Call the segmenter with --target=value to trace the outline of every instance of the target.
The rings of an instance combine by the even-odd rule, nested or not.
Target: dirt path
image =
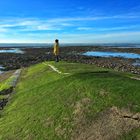
[[[131,77],[131,79],[138,80],[140,80],[140,77]]]
[[[50,64],[48,64],[44,62],[43,64],[48,66],[54,71],[60,74],[65,74],[63,75],[67,74],[65,75],[69,74],[71,73],[64,73],[59,70],[57,70],[59,69],[54,66]]]

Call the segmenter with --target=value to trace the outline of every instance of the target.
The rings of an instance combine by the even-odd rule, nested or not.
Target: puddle
[[[135,60],[137,61],[133,63],[133,67],[134,66],[140,67],[140,60]]]
[[[4,72],[0,70],[0,74],[2,74]]]
[[[0,65],[0,73],[1,75],[4,71],[3,72],[4,68],[4,67]]]
[[[25,53],[21,50],[17,48],[14,48],[10,49],[0,50],[0,53],[18,53],[22,54]]]
[[[96,52],[90,51],[85,53],[82,55],[91,56],[104,57],[118,57],[129,58],[136,59],[140,59],[140,54],[130,53],[115,52],[102,52],[94,51]]]

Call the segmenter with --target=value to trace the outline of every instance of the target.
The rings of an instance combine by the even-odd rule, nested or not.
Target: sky
[[[0,43],[52,43],[57,38],[63,43],[140,43],[140,0],[0,0]]]

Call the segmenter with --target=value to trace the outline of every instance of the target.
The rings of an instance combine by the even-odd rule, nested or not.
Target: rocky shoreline
[[[89,51],[102,51],[106,52],[110,51],[115,52],[124,52],[135,53],[140,54],[140,48],[119,48],[111,47],[85,46],[75,46],[77,47],[71,46],[68,47],[61,47],[60,50],[61,54],[60,55],[62,60],[70,62],[77,62],[89,64],[94,64],[101,67],[109,68],[114,69],[118,71],[130,72],[136,74],[140,74],[140,68],[139,66],[135,66],[132,64],[136,62],[136,59],[132,59],[113,57],[108,57],[110,58],[104,57],[93,57],[80,55],[83,53]],[[51,48],[21,48],[22,51],[24,51],[24,54],[6,53],[1,53],[0,56],[0,64],[5,67],[5,70],[9,70],[18,69],[23,67],[27,67],[33,64],[40,63],[40,62],[54,60],[54,58],[53,53],[52,55],[53,49]]]

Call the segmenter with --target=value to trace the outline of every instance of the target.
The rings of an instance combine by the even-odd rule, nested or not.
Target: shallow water
[[[140,63],[133,63],[134,66],[136,66],[140,67]]]
[[[90,51],[85,53],[82,55],[91,56],[104,57],[120,57],[127,58],[138,59],[136,58],[140,59],[140,54],[130,53],[115,52],[102,52],[94,51],[96,52]]]
[[[140,67],[140,60],[135,60],[137,61],[132,64],[135,66]]]
[[[3,72],[4,67],[0,65],[0,74],[4,73]]]
[[[24,52],[21,50],[17,48],[12,48],[14,49],[10,49],[6,50],[7,49],[3,50],[0,50],[0,53],[19,53],[23,54]]]
[[[61,48],[62,47],[71,46],[93,46],[106,47],[110,47],[125,48],[140,48],[140,44],[138,43],[60,43]],[[0,47],[11,47],[15,48],[13,47],[17,47],[21,48],[19,47],[30,48],[45,48],[52,47],[53,45],[53,43],[0,43]]]
[[[0,69],[4,69],[4,67],[0,65]]]
[[[2,74],[4,72],[0,70],[0,74]]]

